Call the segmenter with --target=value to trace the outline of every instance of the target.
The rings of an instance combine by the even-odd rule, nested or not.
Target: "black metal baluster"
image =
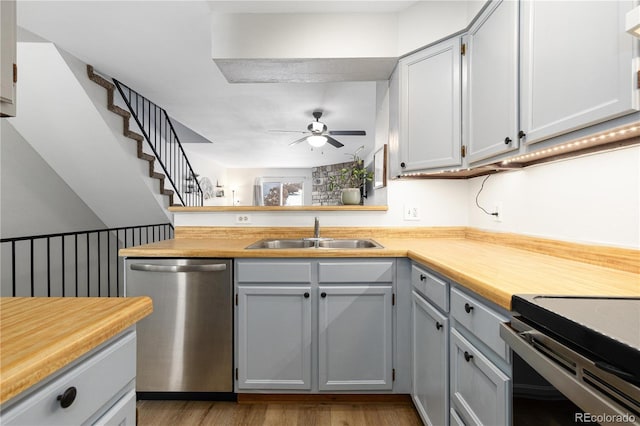
[[[31,296],[34,297],[35,296],[34,279],[34,254],[33,239],[30,239],[30,266],[31,292]]]
[[[90,288],[90,241],[89,234],[87,231],[86,236],[86,243],[87,263],[87,297],[91,297]]]
[[[65,237],[64,234],[61,238],[61,270],[62,292],[62,297],[65,297],[66,293],[65,288]]]
[[[51,287],[50,266],[50,238],[48,237],[46,238],[47,264],[47,296],[50,297],[51,295]]]
[[[75,297],[78,297],[79,287],[78,289],[79,284],[78,277],[78,234],[74,234],[75,242],[75,253],[74,251],[75,260],[74,265],[75,263]]]
[[[107,232],[107,296],[111,298],[111,266],[110,245],[110,241],[111,231]],[[117,258],[116,260],[116,265],[117,263]]]
[[[11,250],[12,258],[11,262],[12,278],[12,296],[15,297],[16,295],[16,260],[15,245],[15,241],[11,241]]]
[[[98,232],[97,235],[97,250],[98,270],[98,297],[102,296],[101,295],[101,247],[100,232]]]

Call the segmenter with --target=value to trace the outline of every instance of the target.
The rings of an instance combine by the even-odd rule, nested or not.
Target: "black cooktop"
[[[520,314],[522,320],[550,335],[595,362],[601,367],[612,372],[619,371],[614,374],[640,385],[640,298],[556,296],[528,295],[517,295],[512,297],[512,310]]]

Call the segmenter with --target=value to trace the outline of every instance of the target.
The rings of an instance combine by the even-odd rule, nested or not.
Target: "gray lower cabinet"
[[[451,396],[457,411],[466,425],[488,425],[497,426],[510,424],[510,411],[508,406],[510,397],[510,378],[499,369],[473,345],[456,330],[452,328],[451,333]]]
[[[353,390],[392,390],[392,286],[351,285],[347,286],[320,286],[319,315],[319,390],[324,391]]]
[[[321,261],[309,259],[236,260],[236,341],[237,391],[345,392],[354,391],[391,391],[393,387],[393,317],[395,260],[326,259]]]
[[[413,290],[412,297],[412,374],[413,379],[412,396],[415,406],[424,422],[429,425],[448,425],[449,405],[449,382],[448,378],[449,364],[449,319],[418,293]]]
[[[311,307],[310,286],[239,286],[237,290],[238,302],[237,312],[238,318],[237,348],[238,364],[238,389],[288,389],[311,390]]]
[[[124,426],[136,424],[135,387],[136,361],[136,338],[135,327],[122,333],[28,390],[9,401],[4,403],[0,412],[0,424],[5,425],[92,425],[115,424]]]

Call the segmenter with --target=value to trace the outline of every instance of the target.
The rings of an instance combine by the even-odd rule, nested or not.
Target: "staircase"
[[[170,206],[182,205],[187,206],[203,206],[203,192],[197,180],[197,176],[194,172],[184,152],[166,111],[115,79],[113,83],[96,73],[92,65],[87,65],[87,74],[90,80],[107,90],[107,109],[123,118],[123,135],[137,142],[137,157],[148,163],[149,177],[159,180],[160,193],[168,197]],[[114,95],[116,88],[129,108],[130,112],[115,104]],[[142,134],[132,130],[129,125],[132,117],[135,121]],[[154,155],[144,152],[143,143],[146,140]],[[164,173],[155,172],[156,159]],[[178,203],[174,203],[174,195],[178,198]],[[174,190],[168,189],[164,186],[171,186]]]

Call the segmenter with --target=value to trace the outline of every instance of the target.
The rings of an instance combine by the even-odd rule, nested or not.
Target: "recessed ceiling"
[[[185,150],[206,155],[224,167],[309,167],[346,161],[347,155],[363,144],[371,151],[374,139],[376,103],[376,82],[229,84],[211,58],[211,11],[277,13],[285,9],[299,13],[321,9],[326,12],[339,11],[395,12],[416,2],[396,1],[312,1],[308,2],[228,1],[20,1],[18,9],[18,25],[56,44],[103,73],[119,79],[166,109],[169,114],[213,143],[186,144]],[[330,146],[312,151],[307,144],[289,145],[298,135],[270,133],[269,129],[304,130],[312,119],[311,112],[318,109],[325,110],[323,121],[333,130],[366,130],[367,136],[346,136],[336,137],[346,146],[338,150]]]

